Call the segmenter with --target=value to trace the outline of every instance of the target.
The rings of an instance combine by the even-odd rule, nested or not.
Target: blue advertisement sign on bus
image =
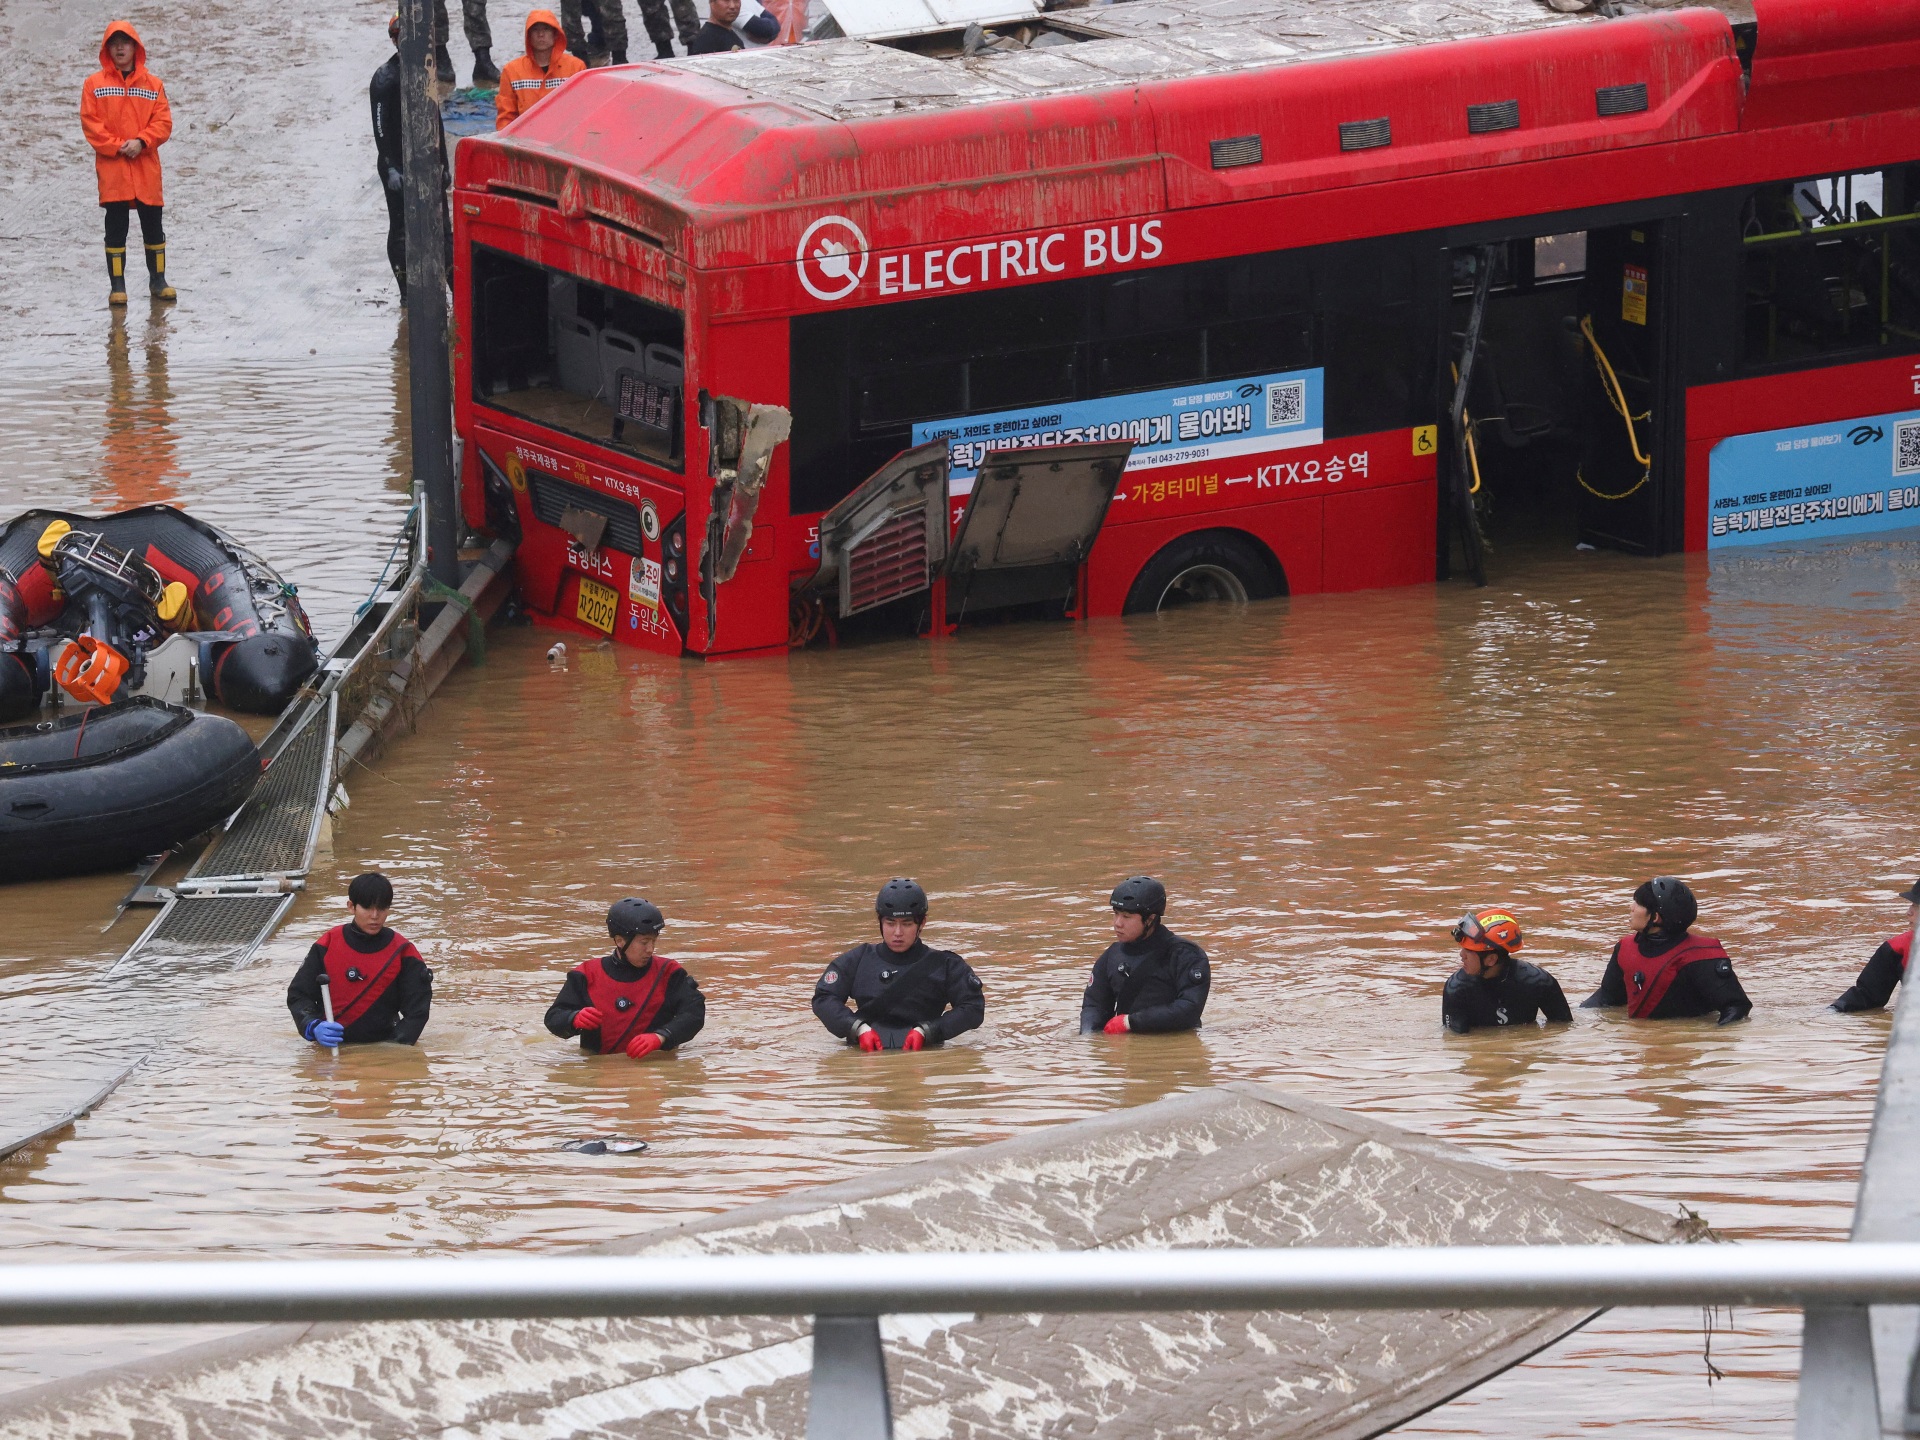
[[[914,445],[941,438],[949,440],[951,479],[970,482],[987,456],[995,451],[1127,439],[1135,442],[1126,470],[1137,471],[1320,444],[1323,438],[1324,370],[1316,368],[977,415],[915,424]]]
[[[1714,445],[1709,458],[1709,549],[1920,526],[1920,410],[1728,437]]]

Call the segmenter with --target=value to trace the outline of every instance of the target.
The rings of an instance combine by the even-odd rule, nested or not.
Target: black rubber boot
[[[177,293],[167,280],[165,245],[163,241],[161,244],[145,246],[146,263],[149,275],[150,296],[154,300],[170,302],[177,298]]]
[[[106,246],[106,255],[110,278],[109,306],[125,306],[128,302],[125,277],[125,266],[126,252],[124,247]]]
[[[656,46],[657,58],[663,60],[670,60],[677,58],[671,41],[657,41]]]
[[[482,48],[475,52],[472,80],[473,86],[477,88],[497,87],[501,73],[491,60],[488,49]]]

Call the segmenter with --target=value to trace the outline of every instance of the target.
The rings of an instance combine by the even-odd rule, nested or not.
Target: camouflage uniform
[[[476,53],[489,51],[493,42],[488,21],[486,0],[462,0],[463,12],[463,28],[470,46]],[[447,0],[434,0],[434,36],[436,47],[443,48],[447,45],[450,29]],[[443,80],[451,81],[452,76],[445,76]]]
[[[672,20],[667,13],[669,0],[639,0],[642,18],[649,37],[659,51],[671,53],[676,25],[683,48],[691,43],[701,24],[690,0],[671,0]],[[628,36],[621,0],[597,0],[605,41],[612,52],[624,54],[627,48]],[[561,13],[569,48],[585,57],[587,48],[581,21],[581,0],[562,0]]]

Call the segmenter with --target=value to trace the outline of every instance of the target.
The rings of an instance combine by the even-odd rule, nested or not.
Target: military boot
[[[629,63],[627,52],[624,47],[612,49],[610,56],[610,64],[614,66],[623,66]]]
[[[453,62],[448,47],[443,43],[436,47],[434,54],[435,78],[439,83],[450,87],[457,83],[457,79]]]
[[[150,298],[160,301],[171,302],[177,299],[177,293],[166,279],[166,248],[164,243],[145,246],[146,263],[149,275]]]
[[[474,62],[472,76],[472,83],[475,88],[497,87],[501,73],[491,60],[488,48],[479,48],[474,53]]]
[[[128,302],[125,279],[125,269],[126,251],[124,246],[120,247],[106,246],[106,255],[110,278],[109,306],[125,306]]]
[[[671,60],[677,58],[671,40],[665,41],[656,41],[656,55],[659,60]]]

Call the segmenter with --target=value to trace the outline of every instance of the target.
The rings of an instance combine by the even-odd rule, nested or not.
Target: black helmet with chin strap
[[[881,888],[876,897],[875,910],[877,917],[883,920],[910,918],[917,922],[924,922],[928,912],[928,898],[923,888],[911,878],[896,877],[891,879]]]
[[[1643,887],[1647,898],[1641,899],[1638,891],[1635,897],[1644,907],[1656,915],[1665,934],[1677,936],[1686,931],[1698,917],[1698,902],[1691,889],[1683,880],[1673,877],[1656,877]]]
[[[1156,918],[1163,916],[1167,900],[1166,890],[1162,883],[1150,876],[1137,875],[1128,878],[1115,887],[1110,896],[1110,905],[1114,911]]]
[[[610,908],[607,917],[607,928],[610,936],[626,942],[637,935],[657,936],[663,931],[666,921],[660,909],[646,900],[637,898],[625,898],[615,902]]]

